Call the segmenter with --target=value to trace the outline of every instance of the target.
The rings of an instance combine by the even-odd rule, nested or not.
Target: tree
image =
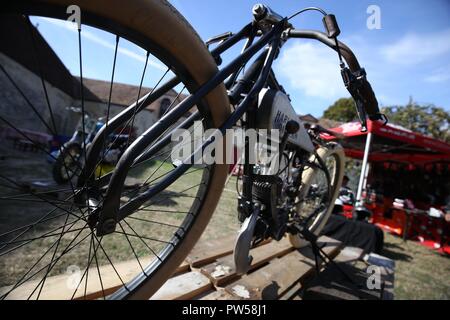
[[[450,127],[450,113],[441,108],[431,104],[425,105],[419,105],[411,98],[406,106],[390,106],[382,108],[382,112],[385,113],[391,123],[400,125],[415,132],[431,136],[443,141],[450,142],[450,135],[449,131]]]
[[[343,122],[349,122],[357,119],[357,115],[353,98],[340,98],[332,105],[328,107],[323,114],[323,118]]]

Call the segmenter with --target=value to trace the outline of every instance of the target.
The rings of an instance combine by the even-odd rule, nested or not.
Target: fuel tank
[[[300,128],[296,134],[289,135],[288,142],[289,142],[311,153],[314,152],[314,146],[305,128],[303,123],[299,118],[291,104],[288,96],[281,91],[265,88],[259,93],[258,102],[258,109],[257,122],[258,128],[267,129],[276,129],[280,130],[280,136],[283,136],[286,124],[290,120],[295,120],[300,124]]]

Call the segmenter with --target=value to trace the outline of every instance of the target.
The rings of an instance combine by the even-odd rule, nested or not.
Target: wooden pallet
[[[256,299],[289,299],[299,290],[292,290],[301,287],[301,282],[314,273],[315,269],[314,257],[311,248],[307,246],[299,250],[294,249],[286,237],[280,241],[269,241],[251,250],[253,260],[249,272],[241,277],[236,274],[232,252],[234,242],[221,239],[216,241],[199,243],[188,256],[186,260],[189,265],[188,270],[169,279],[151,299],[199,299],[203,300]],[[342,244],[338,241],[325,237],[319,238],[319,244],[330,257],[335,258],[342,249]]]
[[[234,240],[230,238],[207,242],[200,242],[188,256],[184,265],[188,264],[188,268],[169,279],[151,299],[170,300],[176,299],[183,300],[189,299],[196,300],[239,300],[246,299],[255,300],[268,299],[291,300],[302,299],[302,290],[308,282],[317,279],[314,257],[311,247],[307,246],[298,250],[292,247],[287,238],[278,241],[268,241],[250,251],[253,258],[250,270],[246,275],[238,276],[235,271],[234,262],[232,253]],[[363,254],[363,249],[351,247],[343,247],[342,243],[336,240],[321,236],[319,240],[319,246],[339,265],[347,265],[363,274],[364,280],[371,275],[366,273],[366,269],[370,264],[363,260],[368,256]],[[393,269],[380,265],[381,275],[381,290],[367,291],[350,295],[336,293],[334,298],[353,299],[359,297],[369,299],[393,299],[393,286],[394,276]],[[320,267],[321,271],[328,267],[320,260]],[[339,285],[344,287],[345,283]]]
[[[314,256],[310,246],[306,246],[300,249],[293,248],[287,238],[277,241],[266,241],[250,251],[253,258],[249,272],[242,276],[238,276],[235,271],[233,252],[235,236],[209,241],[200,241],[178,268],[174,274],[154,295],[151,299],[170,300],[234,300],[249,299],[253,300],[268,299],[276,299],[285,300],[303,298],[300,293],[307,283],[313,280],[316,273]],[[325,237],[320,237],[318,244],[332,259],[341,264],[349,264],[357,261],[362,262],[362,250],[357,248],[344,248],[341,242]],[[51,286],[53,290],[45,290],[45,296],[40,297],[44,299],[60,299],[69,290],[66,285],[67,279],[66,274],[48,278],[46,285]],[[383,268],[383,286],[382,299],[393,299],[393,271],[388,268]],[[114,271],[104,269],[101,274],[110,274],[110,277],[103,277],[104,293],[111,294],[120,287],[120,283],[114,275]],[[130,281],[135,273],[131,267],[131,262],[125,262],[115,265],[125,282]],[[101,287],[87,287],[87,299],[101,298],[102,294]],[[326,269],[324,263],[320,261],[321,270]],[[96,277],[95,269],[89,275]],[[34,286],[37,284],[31,283],[26,285]],[[101,269],[109,267],[104,265]]]

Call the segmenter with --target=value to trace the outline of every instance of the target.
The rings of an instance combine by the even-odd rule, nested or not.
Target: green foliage
[[[410,100],[406,106],[391,106],[383,108],[382,112],[386,114],[391,123],[400,125],[415,132],[431,136],[443,141],[450,142],[450,135],[449,131],[450,123],[450,113],[439,107],[432,105],[419,105],[410,98]]]
[[[355,108],[355,104],[352,98],[340,98],[324,112],[323,117],[332,120],[343,122],[350,122],[357,119],[356,109]]]

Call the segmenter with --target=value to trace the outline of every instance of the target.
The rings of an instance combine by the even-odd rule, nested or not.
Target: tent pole
[[[368,164],[368,158],[370,151],[371,144],[372,138],[372,132],[369,131],[366,138],[366,142],[365,147],[363,160],[359,181],[356,198],[356,205],[362,205],[362,198],[361,200],[364,183],[367,179],[368,172],[367,168]]]

